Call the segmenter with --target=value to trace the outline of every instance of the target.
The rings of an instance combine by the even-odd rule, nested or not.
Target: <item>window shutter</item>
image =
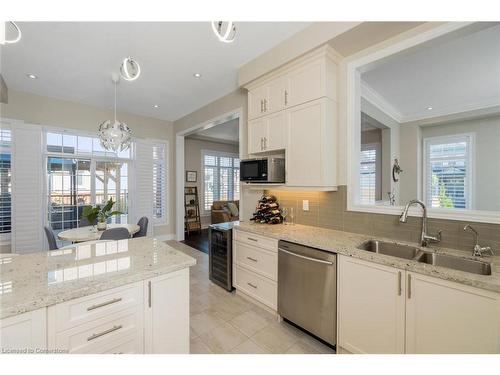
[[[152,144],[149,140],[138,139],[135,144],[135,151],[136,155],[134,163],[135,197],[133,201],[134,222],[138,221],[140,217],[145,216],[151,221],[153,209],[153,161]],[[148,225],[148,234],[152,234],[152,225]]]
[[[167,204],[166,193],[167,185],[167,166],[166,159],[167,147],[165,143],[155,143],[152,145],[153,161],[153,207],[152,214],[155,221],[162,223],[166,223]]]
[[[360,204],[373,204],[376,199],[376,172],[377,152],[377,148],[373,145],[362,145],[362,148],[360,158]]]
[[[38,251],[45,248],[46,241],[44,237],[43,226],[44,222],[43,218],[44,208],[42,202],[44,197],[42,183],[42,173],[44,169],[42,163],[42,133],[41,128],[24,125],[19,125],[12,128],[12,246],[12,251],[20,253]]]

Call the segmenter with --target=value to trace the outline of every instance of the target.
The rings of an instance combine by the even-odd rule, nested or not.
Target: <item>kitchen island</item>
[[[126,353],[189,353],[189,267],[196,263],[195,259],[153,238],[142,237],[135,239],[97,243],[10,257],[0,258],[0,346],[3,353],[13,352]]]

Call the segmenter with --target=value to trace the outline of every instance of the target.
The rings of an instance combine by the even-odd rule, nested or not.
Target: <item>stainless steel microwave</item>
[[[285,160],[283,157],[271,156],[266,157],[248,159],[240,161],[240,180],[244,182],[257,183],[285,183]]]

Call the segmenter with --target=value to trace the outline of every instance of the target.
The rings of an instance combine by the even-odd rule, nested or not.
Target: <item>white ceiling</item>
[[[390,59],[372,70],[362,74],[362,79],[372,97],[377,96],[380,103],[388,104],[389,112],[394,112],[399,123],[481,108],[500,105],[500,24],[491,27],[465,35],[461,33],[455,37],[423,45],[415,50]]]
[[[239,144],[239,120],[240,119],[236,118],[231,120],[203,130],[201,130],[192,135],[188,136],[188,138],[199,139],[211,140],[216,141],[221,141],[225,143]]]
[[[120,64],[124,57],[130,55],[137,59],[142,69],[141,77],[133,82],[122,81],[118,87],[118,110],[168,120],[175,120],[237,89],[237,68],[241,66],[309,25],[309,23],[279,22],[238,22],[236,40],[230,44],[218,42],[208,22],[19,22],[24,37],[18,44],[2,46],[1,67],[8,88],[102,107],[110,107],[113,102],[113,86],[110,79],[111,72],[118,72]],[[26,76],[29,72],[39,76],[38,80],[30,80]],[[201,80],[193,77],[195,71],[202,74]],[[154,103],[160,105],[158,109],[153,108]]]

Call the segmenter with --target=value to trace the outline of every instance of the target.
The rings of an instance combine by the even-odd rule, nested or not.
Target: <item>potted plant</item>
[[[112,211],[112,208],[115,202],[110,198],[105,205],[101,207],[100,205],[92,206],[88,206],[84,207],[82,213],[82,217],[85,217],[90,223],[94,223],[97,219],[97,230],[105,230],[107,226],[106,222],[109,217],[122,214],[122,212],[118,211]]]

